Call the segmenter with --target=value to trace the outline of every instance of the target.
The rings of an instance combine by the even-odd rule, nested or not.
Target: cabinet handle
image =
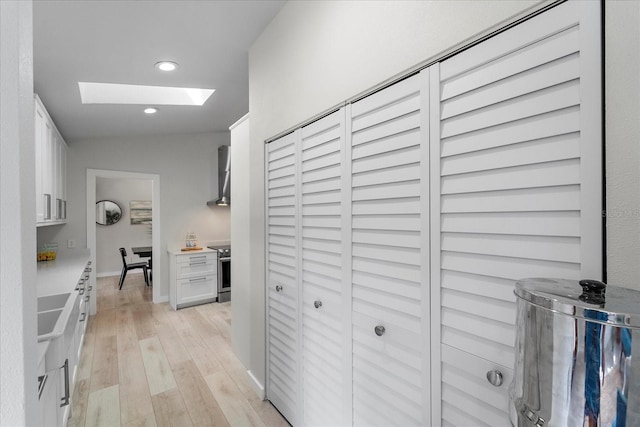
[[[85,288],[84,287],[79,290],[79,295],[84,295],[85,291]]]
[[[91,291],[92,290],[92,286],[91,284],[88,288],[88,291]]]
[[[280,285],[276,285],[275,288],[276,292],[281,292],[283,289],[284,288]]]
[[[38,399],[40,399],[42,394],[44,390],[45,385],[49,375],[45,374],[44,375],[38,376]]]
[[[45,200],[45,220],[50,220],[51,218],[51,194],[46,194],[45,192],[44,196]]]
[[[90,301],[90,297],[88,294],[85,298],[85,301],[88,302]]]
[[[62,202],[62,208],[63,215],[62,219],[67,219],[67,202],[68,201],[64,200]]]
[[[61,220],[59,219],[63,219],[62,208],[62,199],[58,198],[56,198],[56,219]]]
[[[204,261],[200,261],[202,262],[190,262],[189,265],[190,266],[204,265],[208,262]]]
[[[208,278],[204,277],[199,277],[201,278],[189,279],[189,282],[197,282],[204,281]]]
[[[84,322],[86,319],[86,312],[82,312],[84,313],[81,313],[81,317],[82,316],[79,321],[80,322]]]
[[[320,300],[316,300],[315,302],[314,300],[314,307],[317,309],[323,306],[322,302]]]
[[[385,327],[383,325],[379,325],[374,328],[374,331],[377,336],[382,336],[386,331]]]
[[[67,358],[62,368],[64,368],[64,376],[65,382],[64,386],[65,390],[65,395],[61,398],[62,404],[61,402],[60,407],[63,407],[69,405],[70,401],[70,389],[69,366],[69,359]]]
[[[486,377],[490,384],[496,387],[500,387],[503,383],[503,374],[498,370],[491,370],[486,373]]]
[[[85,272],[90,272],[93,270],[89,267],[86,267],[85,270]]]

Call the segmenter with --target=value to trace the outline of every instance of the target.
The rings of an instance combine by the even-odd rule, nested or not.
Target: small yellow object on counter
[[[49,261],[54,260],[56,259],[57,251],[56,252],[57,245],[51,244],[47,244],[49,245],[44,245],[42,249],[38,252],[37,256],[37,260],[38,262],[43,261]]]

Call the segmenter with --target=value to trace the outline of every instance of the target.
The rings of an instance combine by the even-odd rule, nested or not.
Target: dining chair
[[[142,268],[146,285],[149,286],[148,269],[146,262],[127,263],[126,259],[127,253],[124,248],[119,248],[120,253],[122,258],[123,266],[120,278],[119,285],[119,291],[122,288],[126,275],[129,270],[138,269]]]

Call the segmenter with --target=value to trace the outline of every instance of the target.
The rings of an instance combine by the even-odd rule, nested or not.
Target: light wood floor
[[[97,279],[97,314],[90,318],[72,400],[70,427],[120,426],[124,427],[143,426],[290,426],[270,403],[259,399],[251,388],[245,369],[232,352],[230,342],[230,303],[212,303],[175,311],[167,304],[151,304],[152,290],[146,287],[141,275],[127,276],[122,292],[117,289],[118,277]]]

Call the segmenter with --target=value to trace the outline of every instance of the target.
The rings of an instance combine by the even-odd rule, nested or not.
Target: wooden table
[[[152,281],[152,272],[153,274],[152,265],[152,246],[143,246],[141,247],[132,247],[131,250],[133,254],[137,255],[141,258],[149,258],[148,265],[149,273],[149,277]]]
[[[151,258],[152,256],[152,246],[143,246],[141,247],[132,247],[131,249],[133,254],[137,255],[142,258]]]

